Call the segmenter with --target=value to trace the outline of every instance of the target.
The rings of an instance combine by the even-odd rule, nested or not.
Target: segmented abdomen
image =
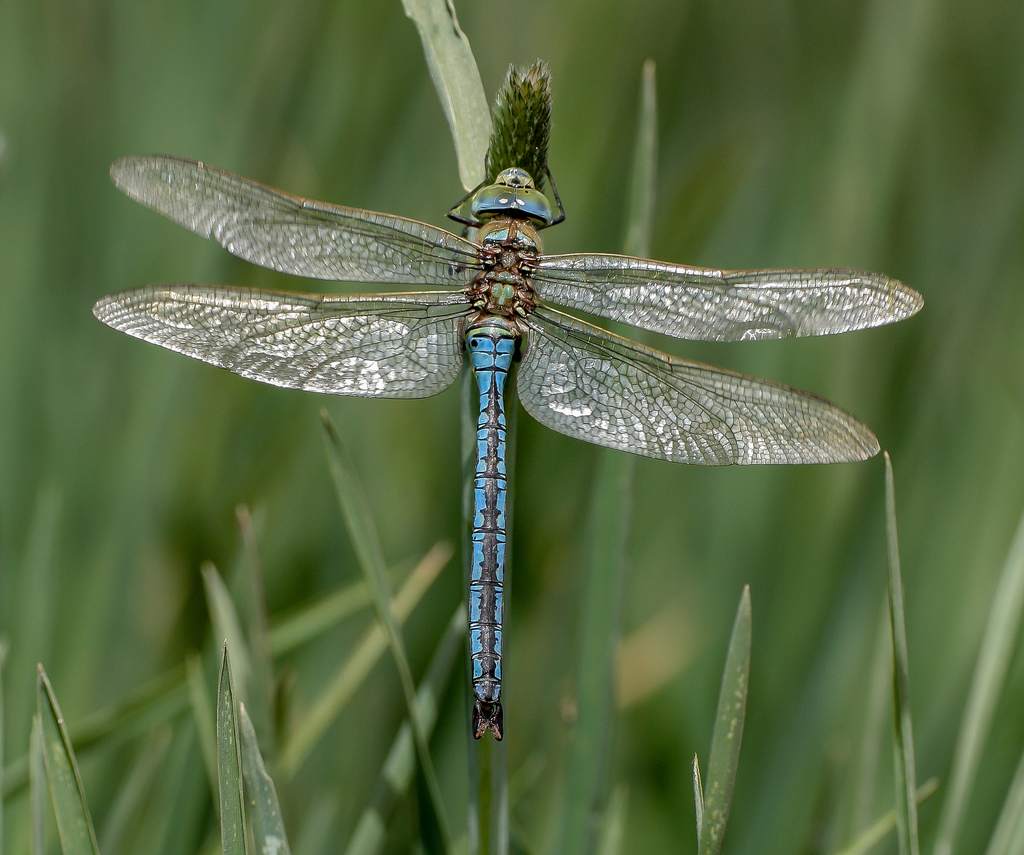
[[[474,513],[471,538],[472,548],[469,603],[470,638],[474,696],[497,722],[497,735],[500,739],[500,697],[504,571],[506,540],[505,508],[507,487],[506,459],[506,422],[503,393],[505,382],[515,351],[515,338],[510,331],[498,325],[471,328],[466,337],[467,347],[479,389],[479,413],[477,435],[477,460],[474,485]]]

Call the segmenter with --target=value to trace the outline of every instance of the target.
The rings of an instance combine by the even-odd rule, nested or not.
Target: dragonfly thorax
[[[536,307],[536,294],[530,277],[541,249],[541,242],[536,229],[526,221],[509,217],[495,217],[481,228],[477,238],[484,250],[482,256],[485,266],[470,286],[470,296],[474,305],[486,312],[505,317],[524,316]]]

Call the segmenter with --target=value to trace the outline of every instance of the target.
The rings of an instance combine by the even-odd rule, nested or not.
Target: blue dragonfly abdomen
[[[506,419],[504,405],[504,387],[516,349],[516,336],[509,324],[499,317],[487,317],[470,327],[466,335],[466,347],[477,382],[479,393],[479,413],[477,431],[477,456],[474,480],[474,506],[471,541],[469,620],[474,700],[472,728],[477,739],[489,730],[497,740],[502,738],[503,719],[500,701],[504,571],[507,535],[505,513],[507,490],[506,447]]]

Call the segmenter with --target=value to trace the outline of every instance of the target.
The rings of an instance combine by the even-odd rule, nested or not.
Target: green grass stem
[[[623,842],[628,804],[628,787],[622,782],[616,785],[607,801],[596,855],[619,855],[623,850]]]
[[[626,231],[623,250],[625,254],[646,258],[650,256],[655,204],[657,173],[657,139],[658,133],[656,79],[656,66],[653,59],[648,59],[643,66],[640,96],[640,106],[627,204]]]
[[[296,836],[295,851],[304,855],[333,855],[339,850],[331,845],[331,832],[341,808],[342,795],[338,789],[331,787],[317,796],[307,810]]]
[[[188,708],[189,701],[184,666],[179,666],[147,682],[118,702],[104,707],[85,717],[72,729],[72,744],[76,752],[81,752],[112,736],[117,743],[146,732],[155,724],[173,717]],[[4,796],[9,797],[27,784],[29,776],[29,759],[27,754],[11,762],[4,771]]]
[[[42,665],[38,669],[37,691],[40,741],[47,779],[63,853],[67,855],[98,855],[99,849],[77,763],[57,700]]]
[[[891,620],[889,613],[888,594],[880,607],[880,614],[868,680],[863,727],[850,789],[851,799],[848,809],[846,839],[859,834],[869,826],[874,809],[882,747],[889,733],[889,711],[892,686]]]
[[[403,9],[416,26],[421,39],[427,64],[455,145],[461,183],[467,192],[477,186],[484,178],[484,160],[491,131],[490,112],[477,65],[467,38],[461,29],[451,0],[402,0]]]
[[[594,850],[604,808],[610,759],[614,699],[615,656],[620,636],[622,598],[625,580],[635,457],[615,451],[602,450],[598,452],[597,468],[592,493],[589,558],[580,614],[581,627],[576,692],[577,717],[573,727],[565,779],[560,852],[566,855],[580,855]]]
[[[244,812],[245,797],[243,787],[239,734],[236,715],[237,703],[234,691],[227,642],[224,641],[217,693],[217,765],[219,792],[219,807],[222,855],[249,855],[249,851]]]
[[[240,704],[238,709],[241,753],[241,765],[247,797],[248,811],[256,850],[264,855],[290,855],[290,850],[275,786],[266,769],[254,726],[244,704]]]
[[[917,789],[909,688],[909,671],[896,519],[893,475],[890,456],[885,452],[885,501],[889,578],[889,595],[893,664],[894,755],[895,792],[897,820],[897,838],[901,855],[919,855],[916,793]]]
[[[291,652],[352,615],[371,605],[371,596],[365,582],[361,580],[336,591],[331,592],[293,612],[271,622],[270,639],[272,652],[275,657]],[[451,559],[455,551],[448,541],[440,540],[424,555],[413,572],[425,573],[432,579]],[[388,577],[393,581],[396,575],[392,572]]]
[[[151,791],[156,777],[161,773],[171,743],[172,729],[168,724],[157,725],[147,738],[133,760],[131,766],[120,785],[104,820],[99,836],[100,850],[106,855],[118,855],[125,847],[125,842],[131,825],[138,818]]]
[[[704,802],[703,786],[700,773],[698,755],[694,754],[692,766],[696,828],[697,843],[698,851],[700,851],[701,837],[703,825],[705,807]]]
[[[240,602],[238,608],[248,644],[251,685],[247,705],[248,713],[255,728],[267,762],[273,764],[276,753],[276,743],[274,723],[275,677],[267,611],[263,568],[254,523],[246,505],[236,507],[236,514],[242,541],[244,557],[237,577]]]
[[[371,606],[371,595],[364,581],[360,580],[349,585],[321,596],[314,601],[293,612],[271,621],[270,638],[273,656],[280,656],[299,648],[348,617]]]
[[[190,652],[186,658],[188,692],[204,765],[215,802],[218,798],[216,714],[208,689],[201,658],[196,652]]]
[[[73,747],[80,753],[111,737],[120,742],[146,732],[155,725],[173,718],[189,707],[190,698],[186,665],[182,665],[148,681],[120,701],[101,708],[81,719],[71,730]],[[269,632],[273,656],[282,656],[302,646],[349,617],[370,605],[370,595],[365,582],[359,581],[322,597],[276,621]],[[415,583],[408,593],[418,599],[452,556],[453,550],[449,543],[441,541],[428,552],[407,580]],[[28,754],[14,760],[3,769],[3,791],[5,798],[13,795],[28,783]]]
[[[235,664],[232,669],[232,691],[238,701],[248,701],[252,670],[248,646],[235,605],[228,590],[214,564],[208,561],[203,563],[201,570],[208,609],[210,615],[216,647],[220,647],[224,643],[229,644]]]
[[[863,855],[880,842],[897,824],[897,812],[895,807],[865,828],[855,840],[834,855]],[[938,778],[930,778],[917,790],[915,800],[917,805],[921,804],[937,791],[939,784]]]
[[[148,841],[158,842],[154,849],[157,855],[194,855],[200,840],[194,837],[196,832],[207,833],[219,847],[219,822],[215,821],[211,829],[210,816],[210,805],[219,806],[219,792],[211,798],[194,720],[191,716],[182,716],[175,726],[167,759],[154,783],[154,791],[147,811],[133,837],[140,847]],[[193,829],[193,835],[184,834],[183,829]]]
[[[45,764],[42,747],[41,726],[41,716],[37,713],[33,715],[30,733],[28,756],[30,800],[31,847],[32,855],[45,855],[47,848],[47,814],[46,810],[47,798],[47,786]]]
[[[11,678],[35,676],[35,663],[49,661],[55,618],[51,605],[56,597],[59,583],[58,569],[54,561],[61,521],[62,495],[58,488],[48,485],[37,490],[28,528],[26,543],[20,566],[21,585],[12,598],[18,604],[11,616],[11,623],[4,627],[4,633],[11,648],[6,670],[8,674],[7,710],[8,738],[21,745],[25,727],[38,707],[34,678],[11,682]],[[27,767],[5,769],[3,785],[5,795],[25,782]]]
[[[734,623],[724,670],[708,762],[707,780],[704,790],[704,808],[699,839],[699,855],[717,855],[721,850],[726,829],[742,740],[749,683],[751,636],[751,605],[749,585],[743,590]]]
[[[3,680],[7,650],[7,645],[4,639],[0,636],[0,793],[3,793],[3,747],[5,738],[4,729],[4,709],[5,701],[3,687]],[[4,809],[2,796],[0,798],[0,855],[3,855],[4,847]]]
[[[280,751],[277,768],[278,774],[287,778],[295,773],[367,676],[387,648],[386,634],[379,622],[375,622],[364,634],[354,648],[340,665],[334,676],[311,704],[309,710],[287,737]],[[393,614],[398,625],[402,625],[438,576],[442,566],[435,562],[422,561],[408,578],[393,600]]]
[[[1015,855],[1024,851],[1024,754],[1022,754],[1006,797],[985,855]]]
[[[400,629],[392,613],[391,591],[382,549],[370,510],[350,456],[326,410],[321,410],[324,438],[330,471],[341,510],[365,579],[372,595],[375,613],[385,632],[397,668],[412,726],[416,747],[445,851],[450,849],[449,827],[427,740],[416,712],[415,689]]]
[[[407,718],[400,727],[384,762],[372,802],[364,809],[345,851],[346,855],[376,855],[382,849],[388,824],[400,800],[408,789],[414,775],[416,754],[410,722]],[[460,605],[454,613],[442,638],[435,651],[426,674],[417,691],[416,700],[417,712],[428,736],[436,725],[440,702],[461,648],[467,625],[467,617],[464,606]]]
[[[628,543],[632,519],[632,499],[636,457],[616,451],[600,449],[592,492],[588,562],[580,616],[580,635],[576,690],[577,717],[573,729],[566,772],[560,852],[570,855],[594,852],[603,817],[612,806],[605,806],[612,741],[616,655],[621,635],[621,607],[625,585]],[[648,59],[643,72],[623,250],[630,254],[646,254],[650,245],[657,166],[657,110],[654,62]]]
[[[957,739],[949,781],[935,842],[935,855],[951,855],[963,820],[969,796],[974,784],[982,752],[990,731],[997,701],[1002,691],[1019,632],[1024,601],[1024,515],[1015,533],[997,586],[983,636],[967,701]]]

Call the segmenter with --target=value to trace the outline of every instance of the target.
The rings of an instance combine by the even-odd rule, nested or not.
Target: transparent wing
[[[451,384],[459,374],[462,359],[458,320],[470,308],[460,291],[345,297],[325,297],[205,285],[156,285],[107,297],[95,304],[94,313],[99,320],[130,335],[229,370],[244,377],[278,386],[326,393],[370,397],[418,398],[436,394]]]
[[[682,266],[618,255],[573,254],[541,257],[533,279],[539,295],[546,301],[679,338],[702,340],[748,340],[831,334],[888,324],[913,315],[924,305],[920,294],[900,282],[880,274],[847,270],[774,270],[730,272]]]
[[[865,459],[878,452],[878,442],[868,428],[846,412],[808,393],[735,373],[683,361],[636,344],[544,306],[527,317],[528,340],[517,382],[519,398],[526,410],[542,424],[567,435],[609,447],[670,461],[709,465],[778,463],[830,463]]]
[[[476,245],[442,229],[408,219],[294,197],[245,178],[195,162],[164,156],[135,156],[116,161],[109,170],[116,186],[125,194],[207,239],[213,237],[228,251],[254,264],[309,278],[370,283],[421,284],[452,288],[464,285],[479,268]]]

